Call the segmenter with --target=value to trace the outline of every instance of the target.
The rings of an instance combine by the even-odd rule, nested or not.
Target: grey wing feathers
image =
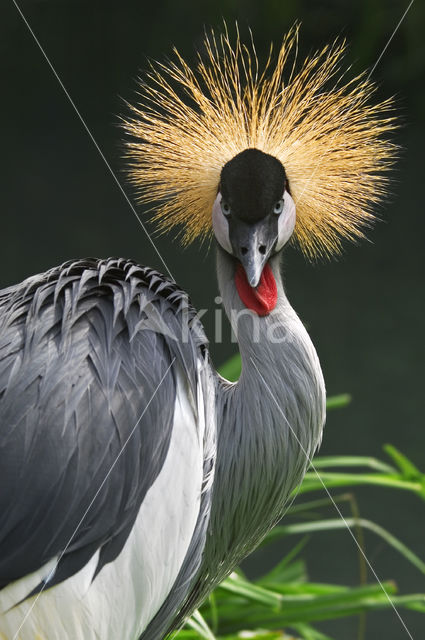
[[[88,259],[66,264],[0,293],[0,588],[40,567],[50,559],[64,553],[50,582],[50,587],[75,573],[100,549],[98,569],[118,555],[133,525],[143,498],[162,467],[171,435],[173,404],[176,388],[172,364],[175,359],[184,367],[193,395],[197,393],[197,360],[206,354],[203,331],[185,294],[173,283],[156,272],[129,261]],[[185,343],[181,338],[182,322],[190,323],[189,338]]]

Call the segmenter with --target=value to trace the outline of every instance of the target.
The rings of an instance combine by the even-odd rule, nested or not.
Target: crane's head
[[[356,240],[364,236],[364,229],[374,221],[373,210],[384,194],[387,183],[385,172],[393,163],[396,149],[384,136],[395,128],[394,119],[385,115],[391,105],[390,100],[373,105],[369,101],[375,89],[369,78],[362,75],[343,83],[340,66],[345,46],[336,42],[298,64],[296,59],[298,28],[293,28],[285,37],[274,61],[271,52],[264,69],[260,70],[253,42],[242,44],[238,32],[233,46],[225,27],[224,34],[217,35],[212,31],[206,35],[203,49],[193,70],[175,50],[175,59],[162,64],[153,63],[140,88],[141,104],[132,108],[133,116],[124,125],[133,140],[128,143],[131,179],[139,190],[140,200],[161,203],[153,215],[162,231],[177,225],[186,244],[197,238],[205,239],[213,231],[219,244],[242,265],[249,286],[256,287],[268,263],[268,259],[289,241],[299,246],[307,258],[329,257],[342,251],[342,239]]]
[[[238,259],[245,270],[247,281],[251,287],[257,287],[264,267],[271,255],[281,250],[291,237],[295,226],[295,204],[289,192],[285,169],[278,159],[257,149],[250,148],[241,152],[225,164],[221,172],[219,190],[212,209],[212,223],[214,234],[221,247]]]
[[[261,315],[265,315],[275,307],[277,294],[273,275],[268,264],[269,258],[283,249],[291,237],[295,227],[295,204],[290,194],[284,167],[278,159],[257,149],[251,148],[241,152],[225,164],[221,172],[219,188],[212,210],[212,226],[217,241],[224,250],[235,257],[238,263],[235,273],[235,280],[239,295],[244,304]],[[261,279],[261,294],[257,295],[250,290],[258,287]]]

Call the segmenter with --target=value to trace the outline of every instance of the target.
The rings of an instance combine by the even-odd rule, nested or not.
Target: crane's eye
[[[231,213],[231,210],[230,205],[223,200],[222,200],[220,204],[221,204],[221,209],[224,215],[224,216],[229,217]]]
[[[282,199],[277,202],[276,203],[273,208],[273,213],[277,215],[278,215],[282,212],[284,204],[284,200]]]

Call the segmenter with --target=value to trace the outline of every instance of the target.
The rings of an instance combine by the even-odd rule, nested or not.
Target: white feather
[[[203,438],[205,427],[205,416],[202,389],[195,401],[191,396],[184,374],[176,368],[177,389],[172,433],[168,452],[161,471],[143,501],[134,526],[120,554],[115,561],[104,566],[93,582],[91,580],[97,564],[98,554],[77,574],[60,584],[10,609],[17,602],[28,594],[54,567],[54,561],[4,589],[0,595],[0,640],[11,640],[16,636],[21,640],[136,640],[158,610],[170,591],[181,567],[192,537],[199,512],[203,475]]]
[[[294,201],[289,193],[285,191],[283,196],[284,204],[282,213],[279,215],[278,224],[278,237],[275,249],[275,251],[279,251],[288,241],[294,231],[296,219],[296,209]]]
[[[221,193],[218,193],[212,209],[212,224],[215,236],[217,240],[224,250],[233,255],[233,250],[231,244],[229,234],[229,223],[222,211],[221,204],[222,198]]]

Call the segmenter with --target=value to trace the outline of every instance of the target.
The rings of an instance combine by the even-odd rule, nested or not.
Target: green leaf
[[[235,609],[229,608],[225,609],[220,617],[220,634],[235,632],[239,627],[239,620],[243,620],[244,629],[265,628],[272,630],[283,628],[301,623],[310,623],[316,621],[354,615],[369,610],[387,608],[392,606],[387,596],[379,585],[369,585],[364,587],[352,588],[342,588],[336,592],[319,596],[307,593],[298,595],[282,596],[282,608],[278,611],[252,603],[242,601],[238,603],[238,614],[235,620]],[[420,595],[399,603],[403,605],[417,605],[424,601],[424,596]],[[387,594],[392,597],[395,592],[395,585],[390,582],[384,582],[383,586]]]
[[[232,382],[236,381],[239,379],[241,372],[241,358],[239,353],[237,353],[224,363],[218,370],[219,374],[228,380]]]
[[[192,615],[186,622],[187,626],[191,627],[199,636],[208,640],[216,640],[216,638],[201,614],[197,609]]]
[[[346,467],[364,467],[390,474],[397,474],[397,470],[389,465],[373,457],[359,456],[319,456],[314,459],[314,466],[316,469]]]
[[[291,595],[296,596],[309,596],[324,595],[338,593],[347,591],[348,587],[341,585],[327,584],[307,582],[293,583],[280,583],[268,582],[263,584],[265,588],[269,588],[278,593],[289,596]]]
[[[386,543],[397,551],[402,555],[413,565],[423,573],[425,574],[425,563],[403,543],[390,533],[380,526],[368,520],[361,518],[345,518],[345,520],[339,519],[324,519],[320,521],[277,526],[268,534],[276,540],[289,535],[302,534],[325,531],[352,528],[358,526],[371,531],[386,541]]]
[[[402,603],[404,607],[418,612],[425,613],[425,595],[421,594],[415,595],[410,595],[403,597],[402,595],[401,598],[404,598]]]
[[[333,640],[330,637],[316,630],[311,626],[307,624],[292,624],[294,630],[302,636],[303,640]]]
[[[327,411],[335,409],[343,408],[347,406],[351,403],[352,398],[350,394],[345,393],[337,395],[328,397],[326,401],[326,407]]]
[[[220,585],[220,588],[245,597],[246,598],[263,604],[271,607],[280,608],[282,600],[282,596],[278,593],[272,592],[250,582],[233,573]]]
[[[255,582],[260,585],[264,583],[285,583],[290,581],[297,582],[306,579],[305,565],[303,561],[299,560],[294,563],[294,559],[305,546],[308,541],[308,537],[306,535],[271,571],[261,577],[261,578]]]
[[[264,544],[292,535],[304,535],[303,539],[270,571],[255,582],[249,581],[239,569],[218,587],[202,607],[202,615],[196,612],[180,635],[179,640],[196,640],[201,637],[207,640],[295,640],[289,630],[297,635],[298,640],[332,640],[311,626],[316,622],[361,614],[394,606],[411,610],[420,615],[425,615],[425,594],[396,595],[396,586],[391,582],[382,583],[386,594],[378,583],[357,587],[307,582],[305,562],[300,556],[310,534],[320,531],[352,529],[359,526],[376,534],[425,575],[425,562],[415,554],[403,543],[379,525],[364,518],[350,517],[345,521],[335,518],[324,519],[320,514],[332,501],[339,503],[352,499],[351,492],[333,496],[304,501],[291,507],[287,515],[318,518],[312,521],[297,522],[277,527],[266,536]],[[425,499],[425,476],[402,454],[389,445],[386,450],[394,463],[394,467],[372,457],[350,456],[318,457],[315,462],[321,477],[312,471],[308,471],[300,492],[323,490],[323,483],[327,488],[363,485],[373,485],[395,490],[408,490]],[[354,469],[348,473],[328,470],[350,468]]]
[[[282,631],[273,631],[258,629],[253,630],[242,630],[235,634],[221,636],[220,640],[298,640],[294,636],[288,635]]]
[[[320,472],[319,476],[313,471],[308,471],[305,476],[302,484],[300,488],[296,490],[299,494],[307,492],[333,488],[361,485],[372,485],[384,487],[391,489],[400,489],[413,492],[421,496],[423,489],[422,483],[418,482],[407,481],[401,476],[397,474],[384,474],[346,473]]]
[[[216,593],[214,590],[209,596],[208,602],[209,606],[210,613],[211,619],[211,625],[214,633],[216,633],[218,626],[219,619],[218,618],[218,610],[216,600]]]
[[[405,477],[410,480],[422,480],[424,476],[410,460],[403,454],[399,451],[392,444],[388,444],[383,447],[388,456],[391,458]]]
[[[326,497],[315,500],[307,501],[301,501],[290,506],[287,511],[287,517],[296,514],[302,514],[303,516],[318,509],[332,505],[345,502],[350,502],[353,494],[347,493],[337,495],[333,495],[332,498]]]

